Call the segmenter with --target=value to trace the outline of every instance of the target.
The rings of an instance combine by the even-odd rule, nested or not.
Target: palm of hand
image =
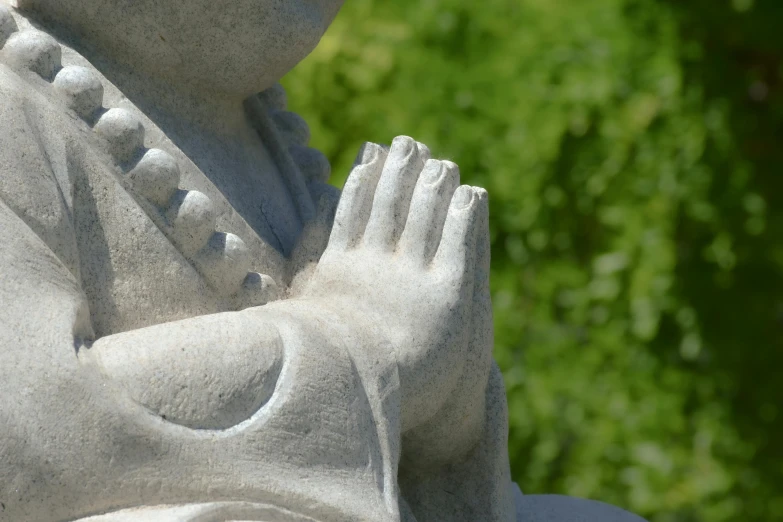
[[[474,292],[477,298],[485,294],[485,281],[480,278],[476,289],[476,274],[486,263],[477,254],[476,242],[486,221],[486,194],[483,190],[459,185],[459,171],[454,163],[428,160],[428,151],[410,138],[401,137],[395,140],[389,152],[374,144],[368,144],[363,152],[363,161],[355,167],[343,191],[329,243],[304,296],[329,299],[379,325],[393,347],[403,391],[402,412],[403,431],[413,428],[431,418],[440,409],[463,376],[463,368],[470,349],[487,350],[473,342],[472,307]]]

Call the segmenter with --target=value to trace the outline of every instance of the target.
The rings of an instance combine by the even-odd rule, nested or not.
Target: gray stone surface
[[[554,495],[529,495],[521,498],[520,509],[520,518],[526,522],[622,522],[644,522],[644,520],[623,510],[603,503]]]
[[[409,137],[397,137],[390,146],[364,145],[342,194],[327,185],[329,162],[308,144],[310,133],[303,119],[287,111],[285,93],[276,81],[315,46],[342,3],[338,0],[289,0],[181,1],[18,0],[12,8],[0,0],[0,423],[0,520],[50,522],[91,521],[454,521],[571,520],[570,503],[525,501],[510,479],[507,451],[507,416],[502,377],[493,363],[487,193],[461,184],[457,165],[433,159],[428,148]]]

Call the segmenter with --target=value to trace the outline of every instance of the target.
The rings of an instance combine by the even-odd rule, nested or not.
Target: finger
[[[460,283],[474,276],[476,259],[476,231],[481,213],[485,211],[487,200],[485,191],[464,185],[456,190],[450,204],[443,230],[441,241],[433,261],[433,268],[444,272],[447,278]]]
[[[479,199],[475,242],[476,256],[475,271],[476,275],[475,280],[475,284],[477,288],[485,288],[488,295],[490,274],[491,252],[491,247],[489,223],[489,217],[488,194],[486,190],[481,188],[474,188],[476,195]]]
[[[427,154],[426,147],[420,150],[416,141],[408,137],[402,136],[395,138],[392,144],[377,187],[370,217],[366,229],[364,240],[366,245],[386,250],[392,250],[400,236],[405,225],[410,205],[410,200],[418,177],[423,166],[422,153]]]
[[[457,165],[449,161],[428,160],[418,180],[411,202],[409,213],[403,234],[400,241],[400,249],[405,252],[413,259],[424,265],[428,264],[434,256],[441,238],[443,227],[453,194],[459,185],[460,176]]]
[[[488,205],[488,196],[486,191],[479,189],[476,196],[486,201],[479,203],[475,242],[476,261],[473,292],[472,317],[472,338],[466,364],[471,365],[473,375],[481,375],[491,364],[493,342],[492,309],[489,283],[490,277],[490,239]]]
[[[387,154],[386,150],[379,145],[372,143],[365,143],[359,153],[353,169],[344,187],[339,201],[329,242],[328,248],[344,249],[353,247],[360,242],[372,209],[375,192]]]
[[[430,149],[422,143],[416,142],[417,147],[422,165],[432,158]]]

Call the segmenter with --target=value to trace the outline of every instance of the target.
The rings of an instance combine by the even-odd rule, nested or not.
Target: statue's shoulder
[[[59,65],[59,45],[48,35],[18,23],[7,8],[0,4],[0,204],[6,206],[49,246],[56,255],[75,272],[77,264],[76,245],[68,238],[73,238],[72,212],[68,204],[72,196],[67,177],[67,141],[72,125],[72,119],[63,111],[52,82]]]
[[[72,196],[66,180],[66,147],[62,132],[63,124],[57,122],[47,100],[30,92],[29,87],[10,69],[0,64],[0,205],[5,206],[32,230],[73,273],[78,273],[78,256],[74,236],[73,214],[68,204]]]
[[[3,105],[0,105],[0,110],[3,116],[2,126],[5,127],[7,122],[7,115],[9,111],[16,112],[20,110],[24,102],[29,96],[29,88],[16,72],[5,64],[0,61],[0,101]]]
[[[14,70],[0,63],[0,198],[13,208],[30,202],[37,196],[56,196],[52,191],[54,180],[49,146],[57,135],[58,121],[46,98],[37,94]]]
[[[101,106],[104,88],[101,76],[82,59],[76,64],[63,66],[64,55],[68,54],[70,63],[81,57],[76,52],[62,44],[45,30],[36,26],[21,14],[8,8],[0,0],[0,85],[1,117],[0,124],[6,133],[18,124],[25,124],[29,127],[50,128],[60,126],[71,128],[74,121],[81,119],[89,125],[93,124]]]
[[[25,26],[26,20],[0,3],[0,168],[5,179],[26,175],[33,171],[49,170],[43,165],[48,163],[46,142],[48,137],[59,134],[64,121],[55,99],[58,98],[52,84],[56,73],[60,68],[61,48],[54,38],[44,32]]]
[[[60,66],[62,51],[57,41],[47,33],[35,28],[20,14],[9,9],[0,1],[0,98],[4,102],[3,107],[14,106],[13,102],[34,101],[32,94],[51,82]]]

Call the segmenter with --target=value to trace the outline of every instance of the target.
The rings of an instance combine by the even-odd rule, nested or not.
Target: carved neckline
[[[104,87],[97,70],[75,65],[62,66],[62,47],[51,35],[36,29],[19,30],[11,11],[0,3],[0,57],[14,70],[27,70],[51,84],[69,110],[90,126],[102,141],[120,172],[123,183],[152,220],[219,295],[234,301],[236,308],[261,305],[280,297],[280,287],[270,276],[250,271],[252,262],[248,248],[240,237],[233,233],[216,231],[217,216],[212,200],[202,192],[180,188],[180,166],[175,158],[161,149],[144,147],[145,128],[141,120],[127,109],[103,107]],[[318,150],[307,147],[310,137],[309,127],[299,115],[286,111],[287,100],[284,89],[279,84],[247,100],[245,106],[258,133],[271,152],[303,223],[315,217],[311,188],[326,181],[330,173],[329,161]]]

